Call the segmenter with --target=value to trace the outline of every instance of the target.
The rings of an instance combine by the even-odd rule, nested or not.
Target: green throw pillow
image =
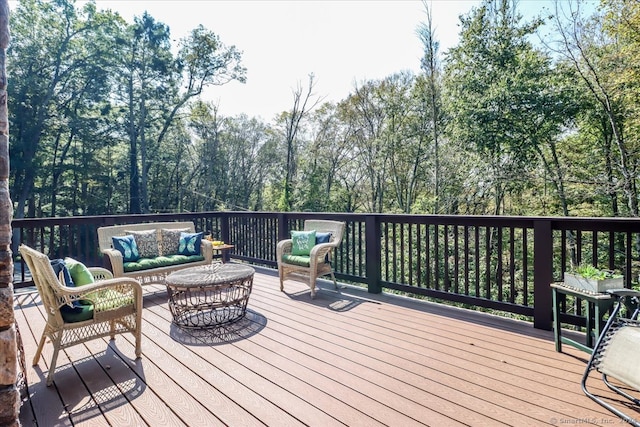
[[[292,231],[291,234],[293,243],[292,250],[292,255],[298,255],[309,256],[311,250],[316,243],[316,230],[312,230],[310,231]]]
[[[63,260],[68,269],[72,279],[75,286],[80,286],[93,283],[95,281],[92,274],[84,264],[72,258],[67,257]]]

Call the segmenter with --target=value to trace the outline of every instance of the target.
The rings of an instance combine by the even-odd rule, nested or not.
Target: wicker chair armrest
[[[292,239],[286,239],[279,242],[278,241],[277,248],[277,259],[280,260],[282,259],[282,255],[286,254],[290,254],[292,250],[293,243]]]
[[[109,248],[103,250],[102,253],[108,257],[111,265],[112,271],[114,277],[119,277],[124,275],[124,260],[121,252],[116,249]]]
[[[99,267],[88,267],[88,269],[96,281],[100,281],[104,280],[111,279],[114,277],[111,271],[105,268]]]
[[[211,262],[213,259],[213,245],[211,241],[204,239],[202,239],[201,246],[201,253],[204,257],[206,262]]]
[[[58,286],[56,290],[56,294],[67,296],[77,296],[82,297],[88,294],[107,289],[112,289],[120,291],[124,291],[139,286],[141,291],[143,289],[137,279],[120,277],[122,278],[115,278],[97,281],[93,283],[80,286],[68,287],[70,286]]]
[[[332,241],[331,243],[325,243],[317,244],[313,246],[310,252],[310,259],[315,259],[319,263],[324,262],[325,257],[328,253],[330,258],[332,249],[336,247],[336,243],[335,245]]]

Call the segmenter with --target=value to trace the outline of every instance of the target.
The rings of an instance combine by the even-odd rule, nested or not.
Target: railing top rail
[[[398,222],[414,224],[420,224],[492,226],[509,226],[525,228],[533,228],[537,221],[550,222],[552,230],[581,230],[615,232],[640,232],[640,218],[565,217],[538,217],[471,215],[398,214],[376,213],[347,213],[327,212],[321,213],[299,212],[262,212],[240,211],[212,211],[208,212],[198,212],[151,214],[137,214],[37,218],[31,218],[13,219],[12,224],[17,227],[26,226],[35,222],[41,225],[58,225],[87,224],[114,225],[120,223],[142,222],[146,221],[153,222],[177,220],[185,220],[195,217],[274,217],[283,216],[290,219],[322,218],[349,221],[363,221],[367,218],[373,217],[382,222]]]

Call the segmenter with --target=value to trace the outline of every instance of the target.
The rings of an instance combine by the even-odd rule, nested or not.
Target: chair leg
[[[46,385],[50,387],[53,382],[53,378],[57,362],[57,359],[60,349],[61,340],[62,336],[62,332],[59,332],[56,336],[55,340],[52,340],[52,342],[54,349],[46,381]]]
[[[136,327],[134,335],[135,337],[135,352],[136,358],[140,358],[142,353],[141,348],[141,317],[141,312],[137,312],[139,313],[136,313]]]
[[[339,288],[337,284],[337,282],[333,272],[333,270],[331,270],[330,275],[333,281],[334,286],[337,291]]]
[[[312,276],[311,275],[309,284],[311,291],[311,299],[315,299],[316,293],[317,293],[316,288],[316,282],[317,278]]]
[[[45,334],[47,330],[44,330],[39,342],[36,352],[34,356],[32,365],[34,366],[38,364],[45,342],[46,338],[47,338]]]
[[[280,291],[282,292],[284,291],[284,287],[283,283],[284,279],[284,271],[282,267],[279,267],[279,273],[280,287]]]

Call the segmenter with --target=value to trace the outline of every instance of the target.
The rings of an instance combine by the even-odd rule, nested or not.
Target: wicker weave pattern
[[[130,233],[127,231],[139,231],[156,229],[158,242],[161,242],[161,229],[185,229],[189,232],[195,232],[195,225],[191,222],[159,222],[157,223],[149,223],[118,225],[102,227],[98,228],[98,237],[100,250],[109,261],[111,268],[114,277],[131,277],[137,279],[141,284],[159,283],[163,283],[166,276],[174,271],[200,265],[207,265],[211,263],[213,259],[213,247],[211,242],[203,239],[201,245],[201,253],[204,257],[204,261],[192,262],[184,264],[161,267],[145,270],[129,272],[124,272],[123,259],[122,254],[112,246],[112,236],[123,236]]]
[[[301,273],[309,276],[309,286],[311,290],[311,298],[315,298],[316,292],[316,279],[321,276],[326,275],[330,275],[336,288],[337,284],[331,263],[331,257],[333,250],[340,245],[343,237],[345,226],[344,222],[321,220],[307,220],[304,224],[304,231],[331,232],[331,239],[329,243],[318,244],[313,247],[310,254],[310,267],[286,263],[283,259],[283,254],[291,254],[293,243],[291,239],[287,239],[279,242],[277,246],[277,261],[279,273],[281,291],[284,291],[283,281],[292,273]],[[329,262],[324,262],[327,255],[329,256]]]
[[[166,277],[166,283],[169,300],[168,304],[175,323],[180,326],[196,328],[203,328],[236,322],[245,316],[247,305],[253,284],[254,269],[248,266],[240,264],[220,263],[214,263],[207,266],[195,267],[175,272]]]
[[[97,282],[79,287],[67,287],[61,284],[54,272],[47,256],[25,245],[21,245],[19,250],[31,272],[33,279],[47,313],[47,322],[33,360],[34,366],[38,363],[47,337],[55,347],[47,378],[47,385],[52,385],[58,353],[62,349],[94,339],[109,336],[114,340],[116,334],[128,332],[133,334],[136,343],[135,356],[141,357],[141,338],[142,288],[139,282],[131,278],[120,278],[114,279],[109,271],[101,268],[89,268]],[[94,305],[93,318],[85,321],[70,323],[64,321],[59,308],[66,304],[71,304],[76,300],[88,300]]]

